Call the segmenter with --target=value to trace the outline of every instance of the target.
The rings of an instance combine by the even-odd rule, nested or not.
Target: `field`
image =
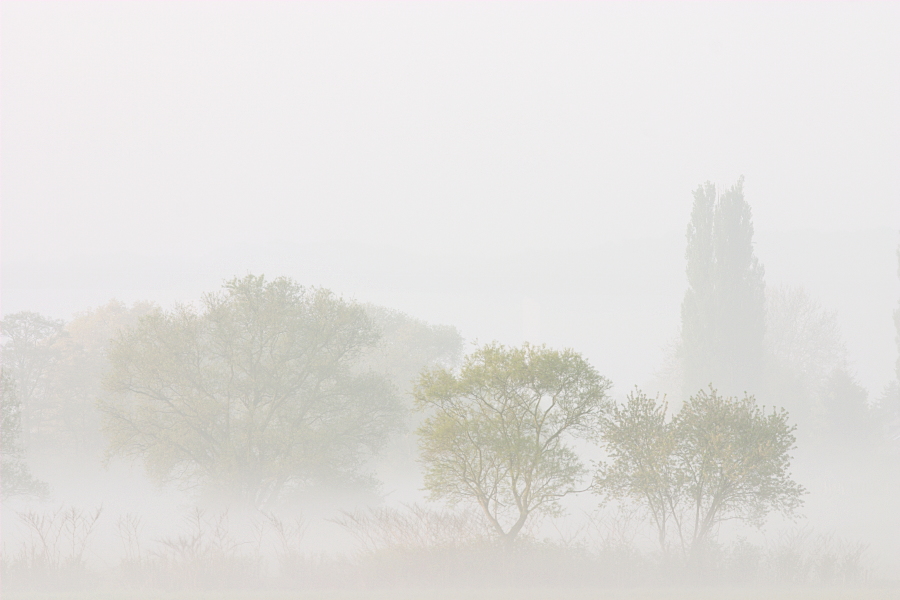
[[[740,588],[707,587],[697,588],[569,589],[487,589],[445,590],[423,589],[297,591],[269,592],[209,592],[119,591],[67,593],[26,593],[4,592],[3,600],[558,600],[798,600],[900,600],[900,585],[880,587],[827,588],[817,587],[776,588],[772,587]]]

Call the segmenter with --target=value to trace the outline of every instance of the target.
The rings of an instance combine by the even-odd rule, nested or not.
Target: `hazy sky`
[[[3,311],[30,309],[61,316],[111,298],[170,300],[216,288],[222,278],[250,271],[289,275],[460,326],[467,338],[510,340],[532,321],[544,325],[538,339],[583,350],[626,389],[658,366],[664,341],[675,335],[683,286],[683,239],[694,187],[707,180],[730,186],[742,173],[761,244],[769,233],[783,236],[759,251],[771,278],[806,284],[827,307],[837,309],[866,383],[875,391],[891,376],[895,354],[889,316],[898,294],[894,254],[900,209],[900,4],[419,3],[3,3],[0,42]],[[772,258],[792,230],[848,232],[851,250],[873,241],[856,255]],[[553,255],[536,269],[554,289],[528,289],[528,257],[508,268],[504,256],[537,257]],[[831,238],[796,237],[796,245],[818,254]],[[641,257],[618,249],[635,238],[652,241]]]
[[[613,382],[617,397],[652,380],[664,360],[666,343],[677,338],[684,288],[684,235],[695,187],[708,180],[729,187],[743,174],[768,285],[801,284],[827,309],[836,312],[857,378],[875,399],[895,376],[896,344],[891,314],[900,298],[896,253],[900,227],[900,3],[405,2],[195,2],[2,2],[0,14],[0,312],[33,310],[60,318],[113,298],[170,303],[216,289],[224,278],[251,272],[287,276],[459,328],[468,341],[518,343],[524,339],[576,349]],[[879,522],[880,536],[896,557],[896,538]],[[874,511],[849,513],[845,516],[875,519]]]
[[[74,3],[4,3],[2,25],[2,248],[4,261],[132,252],[146,256],[203,254],[238,242],[355,240],[434,253],[498,253],[548,247],[582,248],[604,239],[641,236],[684,227],[690,210],[690,191],[707,178],[726,185],[743,173],[758,229],[855,229],[900,224],[900,5],[895,4],[544,4]]]

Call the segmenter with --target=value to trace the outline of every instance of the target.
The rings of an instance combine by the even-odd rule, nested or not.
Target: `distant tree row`
[[[751,210],[744,198],[742,177],[735,186],[718,195],[714,184],[708,182],[694,191],[694,203],[687,231],[686,269],[688,286],[682,305],[682,332],[683,393],[685,397],[713,381],[726,393],[758,392],[763,373],[765,324],[765,293],[764,270],[754,253]]]
[[[21,440],[22,424],[22,405],[16,393],[15,384],[5,371],[0,371],[0,426],[0,441],[3,445],[0,449],[0,487],[3,499],[16,496],[28,496],[43,497],[48,494],[47,484],[34,478],[26,461],[25,448]]]
[[[455,328],[429,325],[394,310],[344,301],[325,290],[300,287],[286,278],[270,281],[252,276],[226,283],[222,292],[206,295],[197,309],[183,304],[168,312],[146,302],[127,307],[118,301],[79,315],[67,323],[26,311],[3,319],[4,460],[15,455],[24,467],[26,447],[33,458],[65,460],[71,469],[99,463],[103,455],[132,457],[142,462],[154,480],[237,497],[261,505],[287,489],[317,484],[341,487],[367,487],[372,483],[370,458],[392,441],[390,435],[406,426],[411,403],[405,401],[415,376],[426,366],[458,364],[463,342]],[[4,476],[4,494],[40,493],[47,487],[21,488]]]

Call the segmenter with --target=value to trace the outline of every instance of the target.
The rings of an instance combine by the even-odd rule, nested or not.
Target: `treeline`
[[[233,279],[196,302],[166,310],[147,302],[129,307],[115,301],[65,322],[25,311],[3,318],[3,497],[51,495],[53,489],[31,475],[26,457],[64,456],[73,463],[96,464],[117,456],[137,460],[154,482],[190,489],[200,501],[217,499],[265,510],[301,500],[311,490],[376,490],[375,464],[386,455],[424,469],[424,485],[433,500],[477,509],[484,536],[511,552],[537,517],[560,515],[563,497],[592,491],[599,501],[634,508],[654,533],[662,563],[701,566],[719,556],[716,535],[722,523],[733,519],[761,526],[770,513],[797,514],[810,487],[791,473],[795,453],[840,458],[853,470],[857,461],[897,457],[900,426],[900,388],[895,380],[874,402],[854,378],[835,318],[801,289],[766,289],[764,270],[753,251],[753,224],[741,181],[723,192],[706,183],[695,191],[686,251],[688,290],[683,301],[680,342],[672,353],[661,386],[681,390],[666,400],[637,389],[618,403],[609,395],[612,383],[575,351],[491,343],[463,356],[463,341],[456,328],[430,325],[390,309],[347,301],[324,289],[304,287],[291,279],[254,276]],[[607,458],[590,467],[580,451],[584,444],[598,444]],[[900,307],[894,316],[900,346]],[[416,445],[402,441],[414,430]]]

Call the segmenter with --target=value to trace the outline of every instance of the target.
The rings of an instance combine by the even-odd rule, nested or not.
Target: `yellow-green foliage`
[[[596,435],[601,414],[608,401],[609,381],[601,376],[579,355],[572,350],[558,351],[527,345],[514,349],[492,343],[467,357],[459,373],[443,369],[427,372],[421,378],[415,391],[418,406],[430,414],[419,429],[422,462],[425,466],[425,486],[434,498],[474,502],[481,508],[499,537],[511,542],[535,511],[555,512],[561,497],[576,491],[585,471],[579,458],[569,444],[573,437],[592,437]]]

